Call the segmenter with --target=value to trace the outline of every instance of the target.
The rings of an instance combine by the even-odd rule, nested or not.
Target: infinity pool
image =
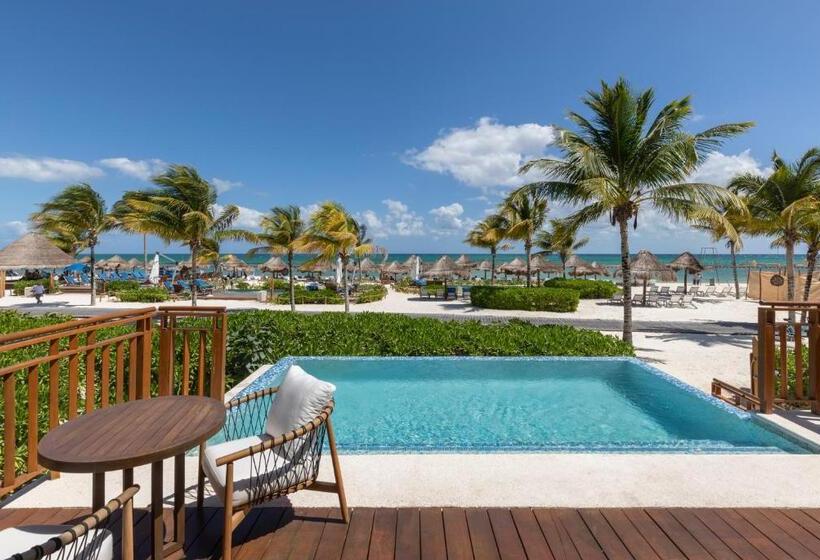
[[[277,384],[291,363],[297,363],[310,373],[337,385],[336,408],[333,417],[339,448],[347,452],[509,452],[534,451],[601,452],[760,453],[810,453],[808,446],[789,436],[771,431],[752,415],[737,410],[635,359],[587,358],[298,358],[285,358],[255,380],[242,394]]]

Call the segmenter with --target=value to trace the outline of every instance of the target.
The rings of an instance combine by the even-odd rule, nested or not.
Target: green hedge
[[[13,295],[18,296],[24,296],[25,288],[37,285],[42,285],[45,289],[45,293],[51,293],[50,285],[50,281],[46,278],[47,279],[31,280],[19,280],[14,283],[13,290]]]
[[[356,303],[369,303],[382,300],[387,296],[387,289],[383,286],[379,284],[362,284],[359,288],[356,294]]]
[[[550,279],[544,282],[545,287],[569,289],[577,290],[580,294],[580,299],[607,299],[612,297],[619,289],[614,283],[603,280],[577,279],[567,279],[558,277]]]
[[[633,347],[617,338],[594,331],[556,325],[536,325],[518,320],[505,323],[483,324],[477,321],[443,320],[397,314],[369,313],[346,314],[335,312],[307,314],[265,310],[254,310],[231,313],[229,321],[227,373],[231,386],[257,368],[290,355],[344,356],[524,356],[547,355],[582,356],[634,356]]]
[[[344,298],[334,291],[326,289],[312,290],[307,290],[303,287],[299,286],[294,286],[294,295],[296,304],[340,304],[344,303]],[[287,288],[286,290],[277,294],[274,299],[273,303],[282,304],[288,304],[290,300],[289,292]]]
[[[486,286],[473,286],[470,291],[471,303],[477,307],[497,309],[563,312],[571,312],[576,311],[579,303],[579,292],[575,290],[543,287],[508,287]]]
[[[109,293],[112,293],[122,291],[136,290],[140,289],[141,284],[137,281],[133,280],[114,280],[112,281],[106,282],[106,288]]]
[[[169,293],[163,288],[151,287],[149,288],[142,288],[118,291],[113,294],[122,302],[140,302],[151,303],[164,302],[169,299]]]

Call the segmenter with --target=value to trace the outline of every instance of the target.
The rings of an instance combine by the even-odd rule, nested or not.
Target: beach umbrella
[[[442,278],[444,282],[444,291],[445,299],[447,299],[447,280],[460,271],[454,260],[448,256],[444,255],[437,260],[430,269],[424,272],[424,277],[437,278]]]
[[[89,264],[91,261],[91,257],[89,256],[85,256],[80,259],[79,258],[79,262],[85,264]]]
[[[73,272],[82,272],[86,269],[86,265],[80,262],[77,262],[72,264],[65,268],[66,271]]]
[[[288,265],[278,256],[273,256],[266,261],[260,266],[260,270],[274,273],[288,271]]]
[[[310,260],[303,264],[299,267],[299,271],[304,272],[309,274],[314,273],[320,274],[325,271],[334,268],[330,263],[326,261],[322,261]]]
[[[404,264],[398,263],[397,261],[393,261],[381,270],[388,275],[395,275],[409,272],[408,269]]]
[[[5,270],[10,269],[61,269],[74,264],[74,258],[57,247],[46,237],[40,234],[31,232],[8,245],[0,251],[0,298],[5,293]],[[53,283],[53,274],[51,278]]]
[[[118,255],[114,255],[114,256],[104,261],[107,268],[115,268],[119,266],[128,266],[128,262],[122,257]]]
[[[687,294],[688,284],[688,274],[702,272],[704,268],[695,256],[691,253],[685,250],[668,265],[673,270],[684,270],[684,294]]]
[[[659,277],[663,278],[667,277],[670,271],[669,267],[663,265],[655,255],[647,250],[640,250],[632,260],[630,265],[631,271],[635,276],[643,280],[643,304],[646,305],[646,294],[647,282],[650,277]]]
[[[135,258],[134,258],[127,260],[127,265],[133,269],[136,268],[143,266],[143,262]]]
[[[593,261],[590,266],[593,271],[593,274],[596,275],[609,276],[609,272],[606,267],[601,265],[594,261]]]
[[[540,284],[540,274],[543,273],[561,272],[561,267],[544,259],[541,255],[533,255],[530,260],[530,270],[536,273],[537,284]]]
[[[467,255],[463,254],[454,261],[457,266],[468,268],[474,268],[477,263],[473,262]]]
[[[499,270],[505,274],[513,274],[517,276],[526,272],[526,263],[520,258],[517,257],[512,260],[499,266]]]
[[[159,283],[160,275],[160,268],[159,255],[160,254],[156,253],[152,262],[149,275],[149,282],[155,285]]]
[[[482,260],[476,267],[476,271],[484,271],[484,279],[487,280],[487,273],[492,270],[492,266],[491,262],[487,260]]]

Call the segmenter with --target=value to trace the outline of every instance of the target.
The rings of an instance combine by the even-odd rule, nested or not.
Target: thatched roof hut
[[[454,261],[457,266],[465,268],[471,268],[475,267],[477,263],[476,263],[464,254],[463,254]]]
[[[526,264],[521,258],[515,257],[512,261],[505,263],[498,267],[500,271],[506,274],[519,274],[526,273]]]
[[[536,272],[553,273],[561,272],[562,270],[561,266],[545,259],[540,255],[535,255],[530,260],[530,266],[531,270]]]
[[[249,267],[247,263],[233,254],[230,254],[222,258],[221,262],[223,266],[231,268],[247,268]]]
[[[311,273],[321,273],[325,271],[334,269],[334,266],[326,261],[313,261],[311,260],[301,265],[298,270],[302,272]]]
[[[31,232],[8,245],[0,251],[0,269],[50,269],[63,268],[74,263],[74,258],[57,247],[46,237],[40,234]]]
[[[389,274],[400,274],[409,272],[409,267],[396,261],[392,261],[386,266],[382,268],[382,272]]]
[[[677,257],[668,265],[671,270],[684,270],[684,293],[687,293],[688,289],[688,274],[701,272],[705,269],[698,260],[692,253],[685,251]]]
[[[361,261],[359,266],[362,272],[371,272],[380,270],[380,266],[374,263],[369,257],[366,257]]]
[[[127,261],[127,266],[131,268],[135,268],[143,266],[144,264],[143,262],[135,258],[132,258]]]
[[[441,277],[445,278],[451,276],[460,272],[460,268],[453,259],[446,255],[441,257],[434,263],[432,267],[424,272],[424,276],[429,277]]]
[[[475,266],[476,270],[481,271],[491,271],[492,269],[492,264],[487,260],[483,260]]]
[[[260,270],[267,272],[277,273],[278,272],[284,272],[288,270],[288,265],[284,262],[280,256],[275,255],[260,265]]]
[[[129,266],[128,262],[122,257],[118,255],[114,255],[114,256],[104,261],[106,268],[115,268],[119,266]]]

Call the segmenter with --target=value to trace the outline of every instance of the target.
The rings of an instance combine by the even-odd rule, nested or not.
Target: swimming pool
[[[633,358],[422,358],[298,357],[282,359],[250,384],[240,395],[278,384],[291,363],[299,363],[307,372],[337,385],[336,406],[333,418],[340,450],[350,453],[418,452],[510,452],[533,451],[574,452],[775,453],[812,453],[806,442],[769,429],[751,415],[735,409]]]

